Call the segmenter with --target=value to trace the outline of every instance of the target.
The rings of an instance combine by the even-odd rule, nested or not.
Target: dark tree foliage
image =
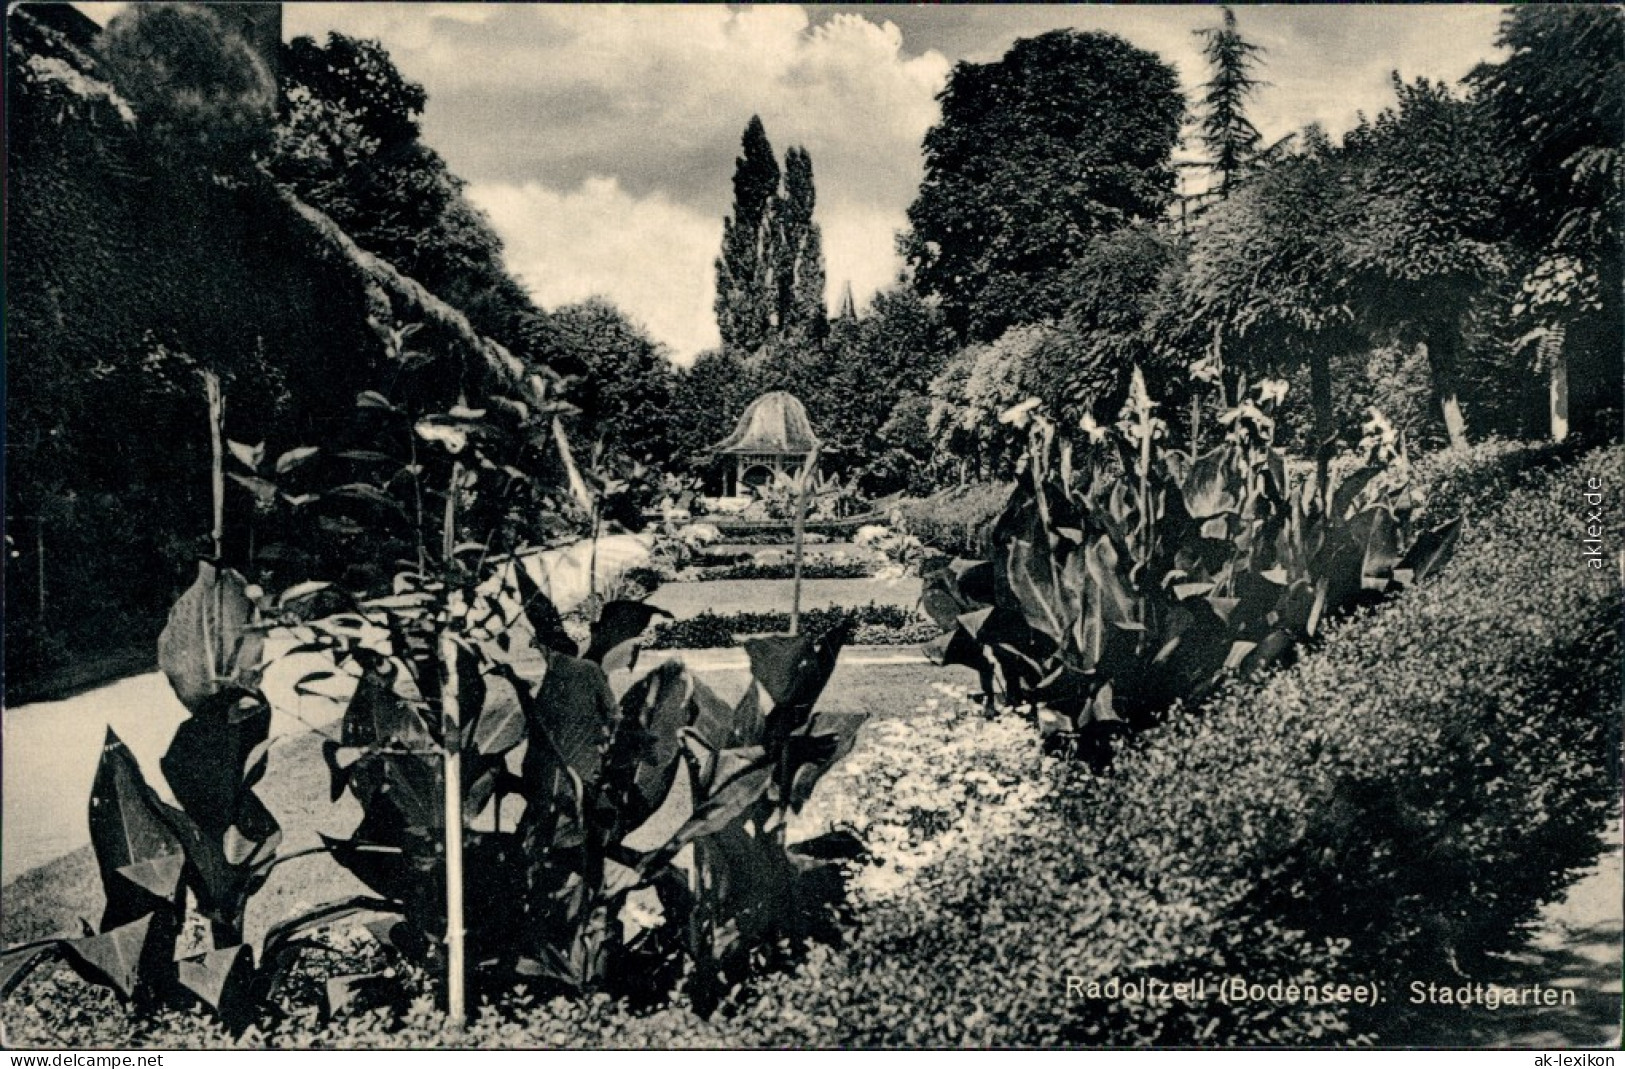
[[[1468,76],[1499,144],[1510,157],[1502,210],[1520,257],[1520,293],[1513,310],[1520,326],[1544,344],[1534,352],[1535,362],[1551,365],[1553,416],[1618,408],[1618,325],[1625,316],[1621,225],[1625,215],[1625,12],[1608,5],[1530,5],[1508,10],[1497,42],[1511,53],[1503,63],[1480,67]],[[1582,421],[1581,430],[1618,432],[1617,419]]]
[[[741,155],[737,158],[733,180],[733,212],[724,222],[722,253],[716,262],[717,284],[715,311],[724,346],[742,352],[756,352],[768,339],[773,329],[773,315],[777,292],[773,283],[774,265],[773,205],[779,193],[780,169],[759,117],[753,115],[743,135]]]
[[[701,353],[691,365],[675,371],[668,429],[673,450],[668,460],[671,467],[704,467],[702,455],[731,431],[735,420],[760,391],[757,379],[741,354],[733,349],[722,348]]]
[[[1212,72],[1211,80],[1203,84],[1199,124],[1200,138],[1209,155],[1211,165],[1220,177],[1219,193],[1228,196],[1237,177],[1256,151],[1262,135],[1246,115],[1247,100],[1263,83],[1253,76],[1263,49],[1241,37],[1233,10],[1224,6],[1222,27],[1195,30],[1203,40],[1203,52]]]
[[[1300,139],[1298,150],[1272,161],[1232,196],[1214,207],[1194,239],[1171,314],[1163,316],[1163,329],[1174,335],[1185,324],[1196,324],[1195,337],[1185,339],[1201,356],[1217,352],[1230,373],[1282,374],[1298,363],[1309,363],[1318,435],[1332,433],[1332,357],[1358,343],[1353,310],[1352,275],[1345,238],[1355,226],[1356,206],[1348,192],[1358,180],[1345,154],[1313,127]]]
[[[1172,195],[1176,179],[1170,161],[1185,110],[1174,70],[1161,59],[1112,35],[1059,30],[1019,42],[997,63],[958,63],[940,97],[943,118],[925,137],[926,178],[909,212],[910,228],[901,245],[921,293],[939,296],[951,325],[963,336],[991,340],[1013,324],[1032,322],[1062,313],[1070,296],[1064,284],[1065,270],[1095,235],[1162,214]]]
[[[111,20],[97,42],[102,71],[139,115],[141,135],[151,151],[169,166],[188,160],[225,174],[243,168],[268,142],[275,111],[276,87],[270,70],[240,34],[223,24],[212,11],[202,5],[160,3],[131,6]]]
[[[1441,85],[1422,79],[1408,85],[1395,77],[1396,105],[1347,134],[1343,149],[1358,173],[1352,200],[1356,214],[1344,232],[1344,255],[1351,274],[1355,310],[1369,333],[1426,344],[1436,394],[1453,446],[1465,446],[1468,432],[1461,401],[1465,368],[1464,333],[1475,309],[1507,278],[1509,268],[1499,191],[1505,180],[1505,156],[1479,110]]]
[[[1503,63],[1479,67],[1470,77],[1501,139],[1500,148],[1517,157],[1508,187],[1517,210],[1508,214],[1508,222],[1531,246],[1560,245],[1617,254],[1625,179],[1621,175],[1625,134],[1625,11],[1610,5],[1530,5],[1509,9],[1496,43],[1512,52]]]
[[[803,147],[794,146],[787,150],[782,174],[759,117],[753,116],[742,138],[742,155],[735,161],[733,213],[725,219],[722,249],[716,264],[715,312],[724,347],[746,354],[766,356],[768,349],[783,357],[785,347],[819,342],[829,330],[824,295],[826,280],[820,228],[814,219],[816,198],[811,157]]]
[[[449,171],[445,161],[419,138],[418,120],[427,99],[423,88],[402,76],[380,43],[330,32],[324,45],[302,36],[283,48],[280,116],[268,167],[276,179],[305,201],[333,218],[356,242],[466,313],[476,328],[529,359],[538,359],[529,343],[541,312],[502,264],[502,243],[483,214],[466,199],[464,182]]]
[[[792,147],[786,152],[783,196],[776,201],[776,269],[775,288],[777,295],[776,327],[779,336],[819,340],[827,333],[828,325],[824,296],[826,282],[820,229],[813,217],[816,199],[811,158],[804,148]]]
[[[675,373],[665,350],[606,299],[594,298],[557,309],[547,317],[542,353],[549,367],[576,378],[565,397],[581,411],[574,419],[574,437],[584,443],[602,441],[608,450],[641,461],[664,461],[672,452],[671,404]]]

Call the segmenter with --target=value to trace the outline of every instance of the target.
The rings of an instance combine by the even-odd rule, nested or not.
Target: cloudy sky
[[[712,310],[713,274],[740,136],[751,115],[760,114],[776,151],[803,144],[813,159],[832,302],[849,281],[860,303],[898,273],[893,240],[922,175],[920,140],[938,115],[934,99],[956,61],[996,61],[1016,39],[1062,26],[1116,33],[1174,64],[1188,93],[1206,79],[1194,29],[1219,22],[1213,6],[963,5],[591,5],[322,3],[285,5],[285,36],[339,32],[381,40],[403,73],[429,90],[422,133],[463,179],[504,240],[510,266],[546,308],[602,293],[638,320],[682,362],[718,341]],[[1268,50],[1252,117],[1270,140],[1317,120],[1336,135],[1390,101],[1389,72],[1455,81],[1481,60],[1494,58],[1500,8],[1474,5],[1238,7],[1242,34]],[[103,21],[114,5],[82,5]]]

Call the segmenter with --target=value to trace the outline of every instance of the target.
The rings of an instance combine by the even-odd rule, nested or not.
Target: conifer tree
[[[827,334],[827,318],[824,302],[825,276],[820,229],[812,217],[816,199],[811,158],[804,148],[794,146],[786,153],[783,196],[778,201],[777,327],[780,337],[808,336],[819,339]]]
[[[781,173],[761,120],[753,115],[742,137],[742,153],[737,159],[733,179],[734,197],[732,214],[725,222],[721,256],[716,260],[717,286],[715,309],[723,345],[741,352],[755,352],[765,344],[772,333],[776,299],[774,217]]]
[[[1222,198],[1228,195],[1237,176],[1257,150],[1262,135],[1245,114],[1246,101],[1264,83],[1253,76],[1263,49],[1243,39],[1237,29],[1237,22],[1231,7],[1224,6],[1222,27],[1194,31],[1204,39],[1203,52],[1212,70],[1212,79],[1201,87],[1204,91],[1199,128],[1200,139],[1210,155],[1211,165],[1220,177],[1219,192]]]

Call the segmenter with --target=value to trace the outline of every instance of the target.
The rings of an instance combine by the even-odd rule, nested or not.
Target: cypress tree
[[[741,155],[737,158],[733,181],[734,196],[732,216],[725,220],[722,253],[716,262],[717,286],[715,309],[723,345],[736,351],[755,352],[765,344],[772,332],[776,297],[773,281],[775,270],[774,210],[780,179],[780,169],[760,118],[753,115],[743,135]]]
[[[821,338],[827,334],[827,317],[824,302],[825,276],[820,229],[813,219],[816,198],[810,155],[802,147],[793,147],[785,154],[785,193],[778,203],[777,323],[779,336],[788,338],[799,335]]]

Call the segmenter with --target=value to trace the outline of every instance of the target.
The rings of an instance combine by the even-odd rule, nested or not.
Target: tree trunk
[[[1329,356],[1322,346],[1314,346],[1310,353],[1311,391],[1316,447],[1329,440],[1336,434],[1332,390],[1332,375]]]
[[[1451,450],[1465,450],[1469,445],[1466,425],[1459,398],[1459,358],[1460,338],[1458,328],[1454,324],[1434,330],[1425,345],[1433,380],[1435,395],[1439,403],[1445,423]]]
[[[1545,356],[1550,368],[1549,397],[1550,431],[1553,441],[1559,443],[1566,441],[1570,428],[1569,369],[1564,340],[1561,334],[1556,334]]]
[[[218,374],[211,370],[206,369],[201,372],[203,378],[209,413],[211,453],[212,521],[211,533],[213,557],[219,563],[223,556],[224,518],[224,489],[223,434],[225,402]]]

